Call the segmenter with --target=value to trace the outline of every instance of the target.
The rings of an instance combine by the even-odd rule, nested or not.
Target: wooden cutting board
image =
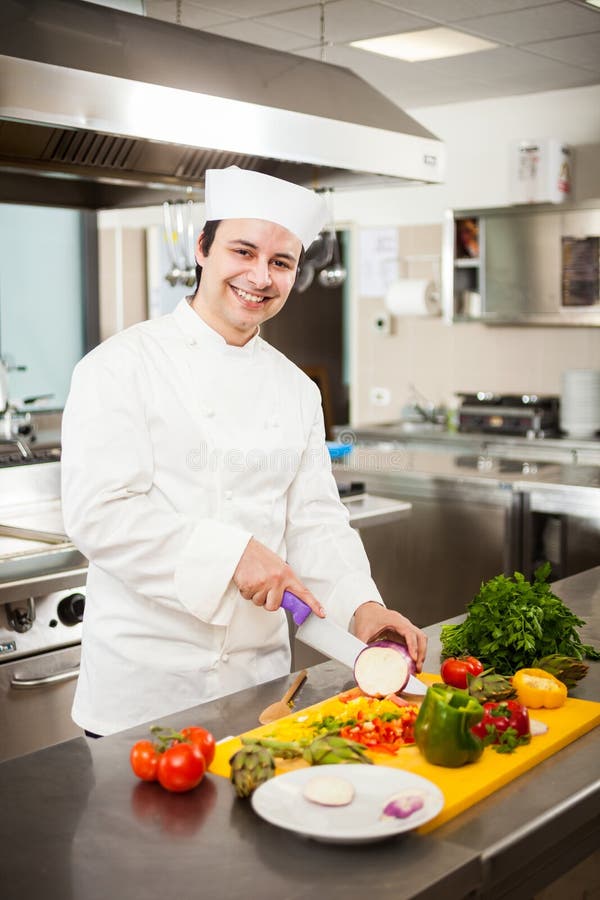
[[[545,734],[533,737],[529,745],[518,747],[513,754],[499,754],[487,747],[481,758],[475,763],[456,769],[435,766],[427,763],[414,745],[403,748],[396,754],[369,753],[375,764],[396,767],[427,778],[442,790],[445,800],[444,808],[436,818],[419,830],[424,833],[438,827],[508,783],[600,724],[600,703],[568,698],[564,706],[555,710],[530,710],[531,717],[546,724],[549,728]],[[334,697],[306,709],[297,711],[275,723],[248,731],[243,737],[264,737],[272,733],[275,727],[289,724],[296,716],[333,711],[332,706],[336,706]],[[241,736],[222,742],[217,746],[215,758],[209,770],[215,774],[230,777],[229,758],[241,747]],[[276,774],[307,765],[302,761],[283,761]],[[436,675],[424,674],[420,678],[428,683],[441,680]]]

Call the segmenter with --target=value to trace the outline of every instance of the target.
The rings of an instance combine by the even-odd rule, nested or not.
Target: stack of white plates
[[[571,437],[578,438],[593,438],[600,427],[600,370],[582,369],[574,369],[562,372],[561,381],[560,427]]]

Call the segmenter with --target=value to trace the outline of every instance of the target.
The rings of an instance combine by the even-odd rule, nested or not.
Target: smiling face
[[[302,247],[300,239],[283,227],[271,222],[255,219],[227,219],[218,225],[212,245],[208,253],[204,254],[201,247],[202,233],[198,238],[196,253],[197,263],[202,266],[202,277],[192,305],[196,312],[230,344],[241,346],[253,337],[259,325],[272,317],[282,309],[293,286]]]

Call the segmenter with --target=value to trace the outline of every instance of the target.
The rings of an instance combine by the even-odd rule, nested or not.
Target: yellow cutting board
[[[402,769],[427,778],[441,789],[445,799],[445,806],[437,817],[419,830],[422,834],[438,827],[527,771],[595,727],[600,723],[600,703],[568,698],[564,706],[554,710],[531,710],[529,716],[548,725],[548,731],[544,734],[533,737],[529,745],[518,747],[513,754],[499,754],[488,747],[477,762],[455,769],[428,764],[414,745],[402,748],[395,755],[368,752],[374,763]],[[295,712],[273,724],[259,727],[246,733],[242,737],[265,737],[300,715],[337,711],[338,703],[334,697],[310,707]],[[210,771],[228,778],[230,773],[229,759],[241,746],[241,736],[219,743]],[[308,765],[301,760],[282,761],[275,774]],[[420,676],[425,683],[432,683],[441,679],[435,675],[425,674]]]

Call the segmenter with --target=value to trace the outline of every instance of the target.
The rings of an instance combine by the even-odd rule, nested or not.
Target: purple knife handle
[[[311,608],[299,598],[289,590],[284,590],[281,606],[290,612],[294,621],[297,626],[301,625],[306,619],[311,612]]]

